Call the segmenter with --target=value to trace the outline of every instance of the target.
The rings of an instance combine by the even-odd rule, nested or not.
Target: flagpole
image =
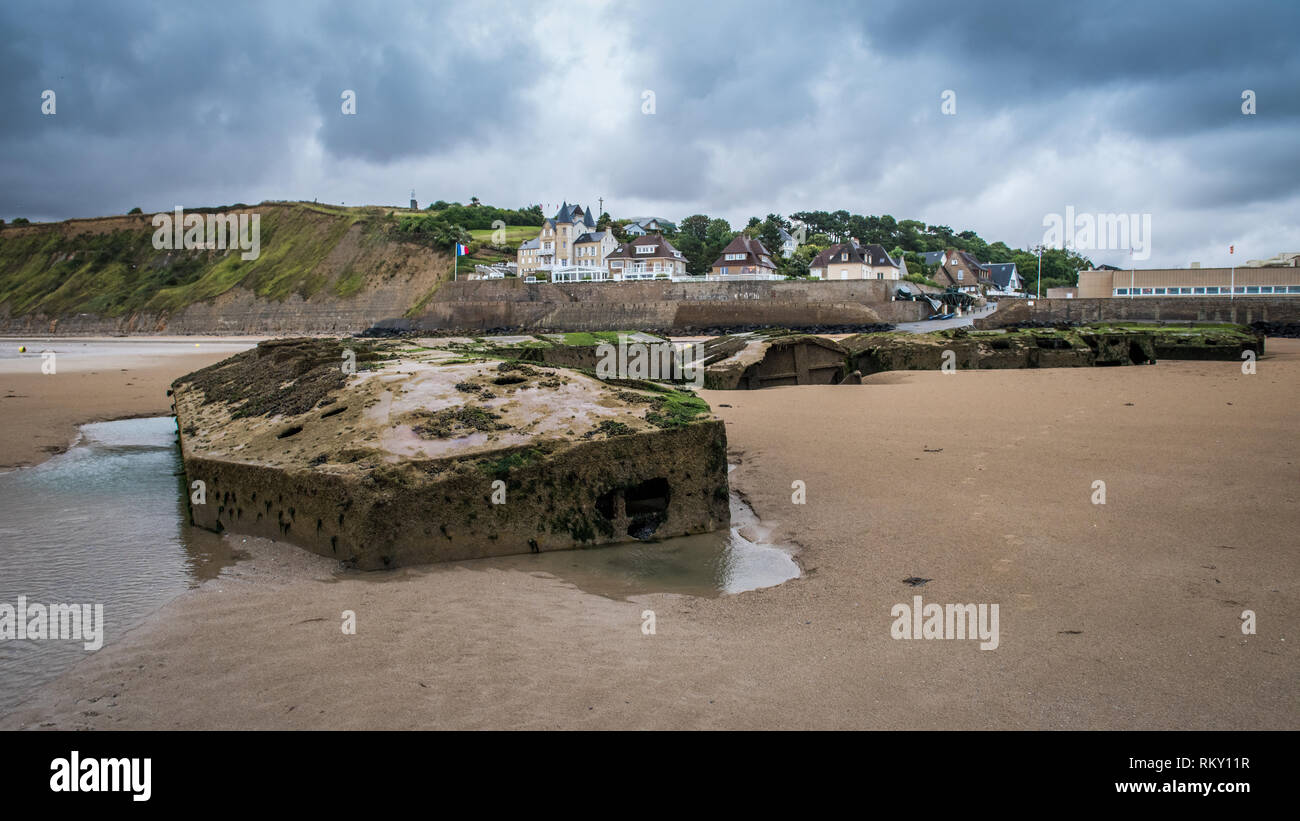
[[[458,271],[459,245],[458,242],[454,244],[453,252],[454,258],[454,270],[453,281],[457,281]]]
[[[1231,261],[1230,288],[1230,300],[1235,299],[1235,259]],[[1230,246],[1230,256],[1234,256],[1235,248],[1234,246]]]

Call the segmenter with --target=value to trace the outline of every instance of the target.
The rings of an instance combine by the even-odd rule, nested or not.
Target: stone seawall
[[[1002,300],[994,314],[974,320],[975,328],[992,329],[1023,321],[1083,323],[1095,322],[1160,321],[1176,322],[1191,321],[1247,324],[1257,321],[1292,322],[1300,321],[1300,297],[1274,297],[1247,296],[1235,299],[1220,297],[1162,297],[1068,299]]]
[[[60,316],[37,314],[12,315],[0,305],[0,335],[204,334],[209,335],[348,335],[380,324],[422,330],[481,331],[494,328],[515,328],[527,331],[585,331],[641,329],[686,333],[705,328],[763,325],[802,328],[908,322],[923,319],[929,311],[923,302],[891,301],[896,281],[779,281],[716,283],[639,282],[587,284],[526,283],[517,280],[443,282],[417,319],[404,318],[436,284],[440,271],[436,265],[411,266],[347,298],[322,293],[306,299],[295,293],[282,300],[261,299],[245,288],[234,288],[209,301],[193,304],[173,314],[139,312],[119,317],[104,317],[88,313]],[[908,283],[912,290],[934,290]]]
[[[653,282],[566,284],[528,283],[518,280],[461,281],[444,285],[412,324],[416,330],[479,330],[509,328],[533,331],[582,331],[646,329],[683,333],[714,327],[769,325],[796,328],[823,326],[905,322],[923,319],[928,310],[924,303],[891,301],[896,281],[777,281],[685,283]]]

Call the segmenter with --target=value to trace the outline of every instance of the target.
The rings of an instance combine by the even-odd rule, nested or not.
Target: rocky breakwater
[[[651,382],[605,382],[578,371],[391,341],[290,339],[273,341],[175,381],[173,393],[193,521],[199,526],[284,540],[361,569],[651,540],[718,530],[729,526],[725,429],[695,395]]]

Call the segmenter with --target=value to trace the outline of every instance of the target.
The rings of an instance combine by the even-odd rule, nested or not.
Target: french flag
[[[468,246],[464,244],[457,243],[456,248],[455,254],[458,258],[460,256],[467,255],[468,251]]]

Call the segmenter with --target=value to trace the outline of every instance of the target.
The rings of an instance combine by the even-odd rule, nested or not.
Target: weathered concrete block
[[[725,428],[696,396],[646,383],[615,386],[574,371],[412,347],[402,342],[374,343],[363,348],[352,340],[277,340],[175,381],[173,391],[187,480],[204,482],[205,503],[190,505],[196,525],[280,539],[363,569],[664,538],[725,528],[729,522]],[[349,375],[340,366],[351,348],[361,369]]]

